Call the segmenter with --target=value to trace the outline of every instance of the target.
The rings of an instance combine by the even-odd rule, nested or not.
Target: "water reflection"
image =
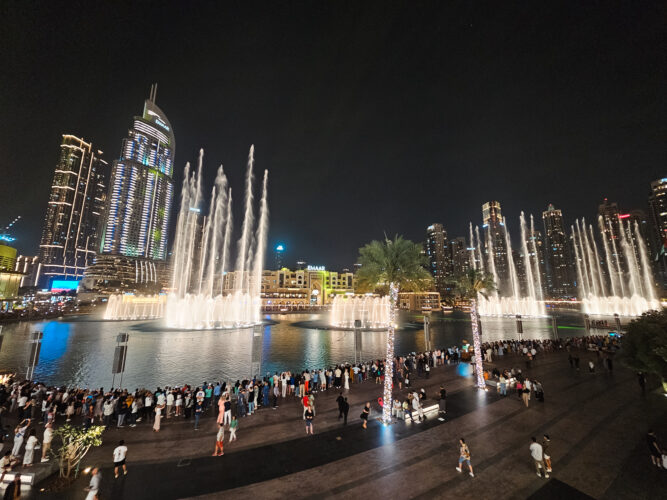
[[[68,385],[75,384],[93,387],[110,387],[112,380],[111,368],[117,333],[129,332],[130,337],[123,385],[127,388],[188,383],[199,385],[205,380],[236,379],[250,376],[252,372],[253,329],[197,331],[180,331],[164,329],[158,322],[108,322],[82,318],[64,320],[6,324],[2,330],[5,336],[0,355],[0,370],[25,373],[29,349],[28,338],[30,331],[44,331],[40,360],[35,373],[36,378],[50,384]],[[310,321],[325,322],[326,318],[313,314],[279,314],[267,317],[273,322],[261,328],[261,347],[262,373],[319,368],[336,363],[355,361],[354,330],[325,330],[297,327],[292,324]],[[461,344],[463,340],[471,341],[469,316],[459,313],[450,315],[433,314],[431,320],[431,341],[434,348]],[[413,328],[396,331],[396,353],[403,353],[425,350],[424,330],[418,326],[422,316],[401,313],[401,321]],[[486,318],[482,320],[484,341],[516,337],[515,319]],[[362,360],[385,356],[386,331],[362,331]],[[534,318],[523,320],[524,338],[547,338],[553,336],[549,318]],[[581,315],[562,315],[558,323],[564,327],[558,334],[563,337],[585,334]]]

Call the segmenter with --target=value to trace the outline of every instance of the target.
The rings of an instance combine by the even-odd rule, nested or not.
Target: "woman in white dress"
[[[35,448],[37,447],[39,442],[36,436],[36,429],[30,429],[29,437],[26,443],[24,456],[23,461],[23,467],[29,467],[33,465],[33,457]]]
[[[347,369],[345,369],[344,372],[344,388],[345,390],[349,390],[349,374]]]
[[[155,419],[153,427],[154,432],[158,432],[160,431],[160,427],[162,415],[162,409],[164,405],[156,405],[155,410]]]

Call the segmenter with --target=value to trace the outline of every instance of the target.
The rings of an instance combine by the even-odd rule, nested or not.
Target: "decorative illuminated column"
[[[486,385],[483,374],[483,361],[481,349],[481,343],[478,324],[479,318],[478,319],[476,299],[472,298],[470,301],[470,311],[475,359],[477,383],[478,388],[482,389],[486,389]]]
[[[390,285],[390,290],[389,294],[390,298],[389,324],[387,334],[387,345],[384,375],[383,415],[382,420],[385,425],[391,424],[392,416],[392,407],[393,371],[394,349],[394,343],[396,316],[396,307],[398,295],[398,287],[393,281]]]

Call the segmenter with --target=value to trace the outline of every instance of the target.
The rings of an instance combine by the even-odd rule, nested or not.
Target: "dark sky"
[[[183,166],[204,147],[207,182],[211,184],[218,164],[224,164],[236,193],[240,193],[248,147],[255,143],[257,169],[270,169],[271,246],[284,241],[289,264],[298,258],[333,268],[349,267],[355,261],[358,247],[384,233],[422,240],[427,224],[442,221],[452,237],[467,234],[467,221],[480,222],[482,202],[497,198],[515,234],[520,210],[539,215],[549,202],[563,209],[569,225],[574,217],[595,215],[598,202],[605,196],[626,208],[645,208],[650,181],[666,175],[667,2],[520,2],[433,1],[387,2],[321,0],[302,2],[21,2],[0,3],[0,221],[3,225],[20,213],[24,218],[16,232],[19,250],[36,254],[61,134],[72,132],[94,142],[111,162],[119,153],[121,141],[154,81],[158,82],[157,104],[165,111],[175,131],[178,191]],[[240,221],[241,199],[236,196],[236,219]]]

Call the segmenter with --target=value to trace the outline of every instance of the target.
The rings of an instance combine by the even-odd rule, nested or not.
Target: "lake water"
[[[259,328],[263,335],[253,342],[253,329],[196,331],[175,331],[164,328],[160,321],[109,322],[86,316],[45,321],[5,324],[2,331],[4,339],[0,353],[0,371],[25,374],[30,349],[29,334],[33,331],[43,331],[43,338],[40,357],[34,378],[48,384],[96,387],[110,387],[112,383],[112,362],[118,333],[129,332],[128,351],[122,386],[127,388],[190,384],[199,385],[205,380],[233,380],[250,376],[253,344],[256,358],[261,355],[261,373],[289,370],[313,369],[355,360],[354,332],[295,326],[327,322],[325,314],[274,314],[265,316],[267,323]],[[472,342],[469,315],[461,313],[447,314],[433,313],[431,320],[431,339],[433,348],[461,345],[464,339]],[[425,349],[425,341],[421,315],[401,312],[400,321],[405,327],[396,332],[395,350],[398,355]],[[510,318],[484,318],[482,322],[484,340],[516,338],[515,320]],[[362,332],[362,359],[384,357],[386,332]],[[552,336],[550,318],[523,319],[523,338],[547,338]],[[583,318],[580,314],[559,314],[559,337],[584,335]]]

